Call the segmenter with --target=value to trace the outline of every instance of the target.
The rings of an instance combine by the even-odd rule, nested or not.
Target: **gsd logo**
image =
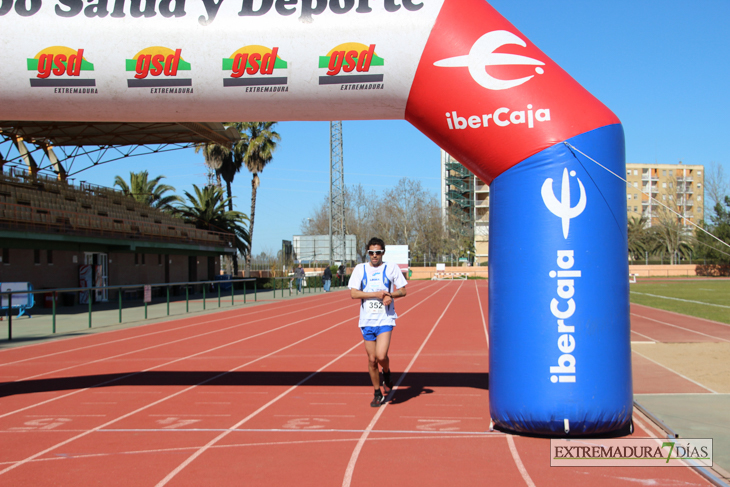
[[[378,56],[375,51],[375,43],[368,46],[363,44],[350,42],[339,45],[333,49],[325,56],[319,56],[319,68],[327,70],[325,75],[319,77],[319,85],[342,85],[340,89],[383,89],[384,74],[370,74],[371,67],[377,67],[384,66],[384,59]]]
[[[567,167],[563,172],[562,178],[561,199],[557,199],[553,190],[553,178],[547,178],[544,182],[541,189],[541,193],[544,203],[550,212],[562,219],[562,227],[564,238],[568,239],[570,220],[578,216],[584,211],[587,201],[585,189],[579,178],[576,178],[580,189],[580,195],[578,203],[575,207],[571,207],[570,182]],[[570,176],[576,177],[576,171],[571,171]]]
[[[192,87],[192,79],[178,77],[178,71],[191,71],[191,65],[181,57],[181,49],[174,50],[164,47],[156,46],[144,49],[136,54],[132,59],[126,59],[126,71],[134,72],[134,78],[128,80],[128,88],[167,88]],[[184,90],[174,90],[173,92],[184,93],[192,93],[192,88]],[[153,93],[160,92],[154,89]]]
[[[433,66],[442,67],[467,67],[474,81],[486,89],[495,90],[503,90],[515,87],[523,84],[535,76],[533,75],[517,79],[504,80],[495,78],[488,73],[486,68],[490,66],[507,66],[520,65],[543,66],[543,62],[524,56],[514,54],[496,53],[496,50],[506,45],[518,45],[526,48],[526,43],[516,35],[506,31],[501,30],[486,33],[474,43],[468,55],[452,57],[435,62]],[[537,74],[544,74],[543,68],[539,67],[534,69]]]
[[[75,50],[62,46],[54,46],[43,49],[33,58],[27,59],[27,70],[35,73],[36,77],[30,79],[30,87],[95,87],[95,79],[83,78],[81,71],[94,71],[94,65],[84,58],[84,49]]]
[[[223,87],[238,87],[243,86],[247,87],[246,92],[252,91],[261,92],[288,91],[286,71],[289,64],[278,56],[278,47],[270,48],[258,45],[250,45],[237,50],[228,58],[222,59],[222,69],[228,73],[228,77],[223,80]]]

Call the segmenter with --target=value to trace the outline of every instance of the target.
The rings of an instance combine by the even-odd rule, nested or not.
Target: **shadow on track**
[[[147,387],[176,386],[191,386],[199,384],[203,387],[214,386],[294,386],[312,373],[283,371],[278,372],[244,371],[229,372],[217,378],[224,371],[150,371],[135,373],[107,374],[42,379],[0,383],[0,398],[14,395],[93,388],[102,388],[128,386]],[[410,372],[394,395],[395,401],[401,403],[424,394],[434,393],[432,388],[445,387],[461,387],[488,390],[489,373],[438,373]],[[370,386],[368,373],[364,372],[320,372],[300,386]],[[394,373],[394,382],[398,381],[398,374]]]

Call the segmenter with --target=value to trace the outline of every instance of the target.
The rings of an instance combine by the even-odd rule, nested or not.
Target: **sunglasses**
[[[384,253],[384,250],[369,250],[368,253],[370,256],[379,255]]]

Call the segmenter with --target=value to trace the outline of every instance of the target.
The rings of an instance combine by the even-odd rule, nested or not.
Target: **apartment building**
[[[634,217],[646,216],[648,225],[657,224],[662,215],[668,211],[661,205],[665,205],[685,217],[684,224],[697,223],[703,218],[704,206],[704,166],[699,165],[680,164],[627,164],[626,174],[627,186],[627,209],[629,218]],[[457,217],[464,223],[471,225],[476,256],[474,262],[486,262],[488,258],[490,193],[489,186],[482,181],[442,149],[441,154],[441,198],[442,214],[444,218]]]
[[[639,164],[629,163],[626,167],[628,218],[646,216],[648,226],[657,224],[662,215],[669,213],[665,206],[685,217],[684,224],[697,223],[703,218],[704,206],[704,165],[688,165],[680,162],[679,164]]]
[[[477,177],[442,149],[441,154],[441,200],[442,216],[445,222],[448,218],[458,218],[466,227],[471,229],[475,252],[473,260],[475,264],[486,262],[488,258],[489,224],[489,186]]]

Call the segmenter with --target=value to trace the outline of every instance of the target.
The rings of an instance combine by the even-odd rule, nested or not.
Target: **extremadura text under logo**
[[[75,50],[64,46],[52,46],[44,49],[37,53],[34,58],[27,58],[27,70],[35,73],[35,77],[30,79],[30,86],[34,88],[44,87],[63,88],[95,87],[95,79],[86,77],[87,72],[94,72],[94,65],[84,58],[84,49]],[[82,90],[86,92],[96,92],[96,88],[89,90]]]
[[[341,90],[356,89],[383,89],[384,74],[371,72],[372,67],[378,68],[384,66],[384,59],[378,56],[375,50],[376,44],[365,45],[360,43],[349,42],[338,45],[325,56],[319,56],[319,69],[326,69],[325,75],[319,77],[319,85],[340,85]]]
[[[223,79],[223,87],[246,87],[246,92],[277,92],[288,91],[288,80],[287,75],[288,63],[278,56],[278,47],[269,48],[261,45],[251,45],[240,48],[222,61],[222,69],[227,73],[227,77]]]
[[[152,93],[164,92],[177,93],[192,93],[192,79],[177,76],[180,71],[190,71],[192,66],[181,57],[181,49],[174,50],[166,47],[155,46],[146,48],[140,51],[131,59],[126,59],[126,71],[134,73],[134,77],[128,80],[128,88],[153,88]],[[155,88],[169,88],[161,92]]]

